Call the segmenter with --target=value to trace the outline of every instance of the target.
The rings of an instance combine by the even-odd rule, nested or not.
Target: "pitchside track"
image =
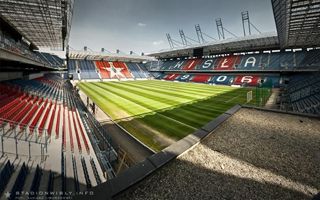
[[[153,80],[146,81],[109,82],[85,83],[81,83],[78,85],[83,92],[97,104],[100,108],[134,136],[154,150],[158,151],[198,129],[236,104],[246,103],[247,99],[247,92],[253,89],[248,88],[237,88],[225,86],[214,86],[201,84],[161,81]]]

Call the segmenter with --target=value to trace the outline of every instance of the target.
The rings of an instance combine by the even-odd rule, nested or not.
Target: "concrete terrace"
[[[114,186],[120,188],[111,190],[114,199],[273,199],[310,199],[320,191],[320,170],[319,166],[320,156],[319,150],[320,142],[320,126],[319,119],[252,109],[242,108],[219,126],[210,134],[193,147],[162,167],[152,158],[147,159],[152,165],[162,168],[152,171],[146,161],[136,168],[136,173],[145,170],[144,177],[136,178],[140,183],[135,182],[130,179],[125,183],[124,179],[118,181],[114,180],[108,186]],[[95,191],[99,196],[102,185],[101,184]],[[126,175],[130,174],[129,170]]]

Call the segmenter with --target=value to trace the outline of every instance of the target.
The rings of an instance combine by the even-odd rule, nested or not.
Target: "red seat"
[[[73,138],[71,125],[70,116],[69,110],[67,108],[68,122],[69,131],[70,143],[71,151],[74,152],[74,147]]]
[[[182,69],[185,70],[193,70],[196,66],[197,65],[203,60],[199,59],[190,59],[192,60],[188,60],[185,65],[184,65]]]
[[[165,80],[171,80],[172,81],[176,79],[179,75],[180,74],[168,74],[165,78]]]
[[[38,122],[45,108],[45,106],[41,106],[36,115],[32,121],[29,127],[29,131],[32,133],[34,130],[34,129]]]
[[[128,69],[128,68],[125,63],[121,62],[113,62],[114,67],[116,68],[120,68],[122,69],[121,73],[127,78],[133,78],[133,77],[129,70]]]
[[[197,75],[192,79],[192,83],[193,82],[205,83],[210,79],[211,75]]]
[[[51,103],[49,103],[49,104],[44,115],[44,117],[43,117],[41,122],[39,126],[39,136],[40,136],[42,135],[45,124],[47,121],[48,116],[52,107]]]
[[[32,104],[30,103],[29,102],[25,108],[24,106],[24,110],[23,108],[15,117],[13,117],[12,121],[19,123],[22,119],[25,115],[26,116],[32,107]],[[13,124],[10,125],[13,126]]]
[[[76,138],[78,146],[78,148],[81,154],[82,150],[81,143],[78,131],[76,124],[75,116],[75,112],[74,114],[75,111],[72,111],[72,117],[74,128],[76,134]]]
[[[100,72],[101,77],[104,79],[109,79],[110,77],[109,73],[111,73],[106,69],[110,68],[110,66],[108,62],[100,61],[96,61],[96,63],[95,61],[96,65]]]
[[[29,123],[31,119],[34,115],[38,109],[39,106],[38,105],[34,105],[31,110],[25,118],[24,118],[20,124],[20,128],[24,128],[22,127],[25,126]]]
[[[62,121],[62,137],[63,147],[62,145],[63,151],[66,149],[66,138],[65,133],[66,135],[65,119],[65,107],[63,107],[62,113],[63,111],[62,118],[63,116]]]
[[[78,113],[76,111],[76,119],[77,123],[80,128],[80,132],[85,145],[85,147],[89,155],[90,149],[87,141],[82,127],[80,123],[79,117],[80,117]]]
[[[238,64],[239,64],[240,60],[240,56],[234,55],[230,55],[232,56],[222,57],[219,59],[217,67],[216,66],[215,70],[233,70],[235,69],[235,65]]]
[[[12,119],[14,117],[19,113],[19,111],[25,107],[27,103],[24,101],[20,101],[22,102],[18,103],[18,105],[13,108],[6,113],[3,114],[2,118],[6,120],[11,121],[10,123],[11,125],[13,124]],[[3,122],[3,121],[2,119],[0,122],[0,126]]]
[[[56,138],[60,137],[59,136],[59,131],[60,125],[59,127],[60,123],[61,107],[60,105],[59,108],[57,117],[56,128],[55,126]]]
[[[56,102],[52,111],[52,113],[49,120],[48,133],[49,136],[51,136],[51,134],[53,126],[54,119],[56,111],[57,104]]]

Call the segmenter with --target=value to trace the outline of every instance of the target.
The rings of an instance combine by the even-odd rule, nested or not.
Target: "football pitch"
[[[154,150],[159,151],[176,141],[197,130],[230,108],[237,104],[242,104],[246,102],[247,98],[247,92],[254,89],[242,88],[237,88],[226,86],[214,86],[203,84],[173,82],[153,80],[147,80],[143,81],[102,82],[78,83],[79,88],[101,108],[107,114],[120,125],[142,142]]]

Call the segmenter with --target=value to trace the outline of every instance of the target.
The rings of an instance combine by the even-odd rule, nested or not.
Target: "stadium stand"
[[[236,55],[231,55],[223,57],[208,58],[200,59],[178,60],[165,60],[161,63],[159,63],[157,70],[153,69],[150,71],[214,71],[223,71],[227,70],[240,71],[263,71],[278,70],[278,71],[298,69],[310,69],[315,68],[317,69],[320,63],[319,56],[320,58],[320,50],[317,49],[308,51],[284,52],[260,53],[256,54]],[[157,65],[155,62],[153,66]]]
[[[100,61],[96,61],[96,63],[95,61],[96,65],[100,72],[100,74],[103,80],[104,79],[110,79],[110,75],[108,71],[108,70],[110,67],[109,63],[108,62]]]
[[[131,72],[134,77],[139,78],[145,78],[144,74],[142,73],[138,66],[134,63],[126,63],[126,65]]]
[[[119,50],[114,54],[102,48],[101,52],[87,51],[85,46],[84,52],[75,50],[68,44],[75,0],[32,1],[1,1],[0,8],[0,141],[1,145],[0,170],[0,199],[26,199],[36,199],[44,194],[44,199],[69,198],[67,192],[86,193],[98,185],[104,198],[112,198],[122,192],[130,199],[138,193],[126,189],[146,178],[152,178],[151,173],[161,168],[178,166],[180,161],[192,169],[183,171],[190,175],[182,178],[195,178],[198,171],[206,184],[209,180],[218,186],[215,181],[226,183],[225,188],[203,189],[202,193],[209,193],[208,197],[235,197],[237,192],[243,192],[240,197],[245,198],[247,193],[255,193],[250,199],[267,195],[269,191],[259,191],[260,183],[262,189],[270,184],[271,197],[284,193],[289,198],[291,194],[302,191],[310,196],[319,185],[312,183],[319,172],[307,177],[309,171],[313,173],[313,151],[307,152],[317,138],[317,118],[320,114],[320,55],[319,28],[314,21],[314,13],[319,13],[320,3],[308,1],[271,0],[276,19],[277,33],[251,34],[250,28],[251,24],[248,16],[249,35],[225,39],[218,30],[219,40],[212,41],[201,39],[202,31],[196,27],[199,43],[187,42],[181,46],[172,45],[170,50],[161,50],[155,54],[139,55],[131,51],[129,56]],[[240,172],[249,169],[250,173],[237,175],[229,165],[218,166],[213,169],[179,159],[175,160],[175,156],[189,156],[187,152],[191,147],[207,154],[197,157],[202,165],[203,157],[214,154],[247,168],[238,168]],[[216,140],[219,134],[214,134],[217,148],[222,141],[229,143],[233,139],[225,132],[245,135],[252,131],[258,151],[251,150],[249,145],[234,145],[238,148],[228,147],[225,152],[210,147],[209,134],[222,128],[228,131],[221,131],[221,140]],[[286,160],[279,158],[276,148],[269,147],[284,139],[284,149],[296,150],[284,154],[302,159],[298,162],[289,157],[289,163],[260,163],[268,158]],[[279,114],[275,110],[257,113],[261,109],[269,109],[257,92],[267,93],[266,100],[276,99],[275,90],[281,91],[281,109],[292,112]],[[292,122],[281,123],[281,119],[288,119],[295,115],[296,132],[303,133],[304,127],[299,124],[312,118],[315,123],[307,122],[308,131],[316,133],[314,137],[302,136],[291,144]],[[141,191],[148,191],[148,197],[157,198],[152,192],[161,191],[179,199],[182,195],[173,190],[168,193],[158,181],[161,177],[149,182]],[[50,53],[42,52],[42,48],[67,51],[66,60]],[[115,118],[107,111],[96,113],[100,108],[109,106],[120,118]],[[129,162],[134,156],[144,158],[132,168],[124,171],[137,161]],[[98,121],[99,114],[108,115],[106,121]],[[172,170],[164,183],[172,184]],[[182,185],[183,197],[193,197],[188,193]],[[235,136],[235,141],[240,138],[241,143],[250,137]],[[175,179],[177,185],[191,182]],[[252,182],[252,188],[244,186],[244,182]],[[209,86],[203,84],[233,86],[231,87]],[[190,155],[190,161],[198,161],[194,155]],[[95,83],[90,82],[122,81],[124,82]],[[275,153],[274,157],[270,156],[268,149]],[[193,187],[202,186],[194,181]],[[244,108],[253,106],[255,111]],[[164,80],[134,81],[148,79]],[[254,123],[260,118],[263,123]],[[92,86],[81,88],[82,84]],[[233,118],[240,108],[240,114]],[[257,133],[264,133],[256,139]],[[129,148],[137,151],[131,154]],[[266,157],[256,158],[264,153]],[[303,179],[296,179],[296,173]],[[243,28],[245,19],[242,12]],[[303,14],[303,19],[295,18]],[[110,135],[116,139],[114,144]],[[208,142],[200,141],[206,137]],[[147,144],[149,139],[154,145]],[[181,82],[185,83],[172,83],[168,81]],[[264,84],[271,87],[262,88]],[[254,170],[262,172],[257,175]],[[229,124],[223,127],[224,121]],[[171,165],[166,164],[174,159]],[[294,174],[290,172],[292,165]],[[251,160],[250,152],[254,154]],[[277,171],[283,166],[283,171]]]
[[[147,79],[151,77],[150,73],[149,73],[144,64],[131,62],[123,62],[117,61],[113,62],[101,61],[83,60],[79,59],[79,60],[70,59],[68,67],[69,74],[72,74],[74,80],[78,80],[78,71],[81,80],[88,80],[93,79],[104,80],[113,79],[117,80],[126,79]],[[79,69],[76,67],[78,62]]]
[[[193,77],[192,81],[194,82],[203,83],[207,83],[211,77],[211,75],[207,75],[206,74],[202,75],[197,75]]]
[[[280,73],[285,72],[301,71],[310,70],[315,71],[319,70],[320,62],[320,49],[308,50],[310,51],[283,52],[261,53],[241,55],[232,55],[221,57],[181,60],[183,59],[174,60],[168,59],[158,63],[154,63],[146,65],[153,68],[150,71],[156,79],[162,79],[170,81],[177,81],[203,83],[223,85],[235,85],[258,86],[262,81],[272,81],[273,87],[280,87],[281,78]],[[267,74],[269,72],[275,73],[273,74],[275,75]],[[206,72],[206,75],[201,73]]]
[[[100,79],[100,78],[95,67],[94,63],[91,61],[83,60],[79,60],[78,63],[79,63],[80,73],[81,79]]]
[[[87,176],[93,176],[97,182],[102,182],[105,180],[98,171],[97,165],[91,156],[94,152],[90,150],[90,141],[86,135],[88,130],[94,132],[101,130],[100,123],[87,123],[87,129],[84,129],[83,120],[78,110],[79,105],[74,96],[71,84],[57,75],[46,75],[45,77],[37,78],[33,80],[11,80],[0,83],[0,120],[2,128],[12,127],[8,131],[16,130],[28,132],[31,137],[36,136],[37,138],[50,137],[53,135],[57,138],[62,137],[61,172],[62,176],[61,181],[61,185],[62,189],[66,189],[65,168],[68,162],[69,156],[67,156],[70,147],[71,153],[75,153],[76,150],[83,155],[82,160],[91,164],[86,167]],[[21,191],[24,186],[23,183],[29,173],[33,178],[29,180],[30,191],[37,191],[42,178],[42,167],[38,166],[35,170],[31,170],[27,173],[27,166],[23,164],[17,178],[12,178],[15,180],[10,180],[13,172],[13,166],[9,159],[1,170],[0,194],[4,191],[9,181],[14,181],[16,184],[12,186],[12,192]],[[48,176],[48,191],[57,190],[53,185],[52,174]],[[108,160],[107,156],[102,157],[107,164],[107,168],[112,168]],[[80,162],[71,163],[75,168],[79,168]],[[79,175],[82,171],[73,174],[77,181]],[[81,191],[79,187],[75,187],[77,191]],[[88,187],[96,184],[90,183]],[[32,198],[36,196],[33,192]],[[21,186],[16,182],[21,182]],[[106,143],[108,139],[104,138]],[[109,152],[111,147],[109,144]]]
[[[76,61],[74,60],[70,60],[68,63],[68,68],[69,74],[72,74],[73,78],[73,80],[79,80],[78,72],[79,70],[76,64]]]
[[[285,89],[285,100],[286,104],[281,108],[291,110],[295,112],[305,113],[312,114],[320,114],[320,79],[319,72],[311,75],[294,75],[289,78],[289,83]]]
[[[0,30],[0,49],[3,49],[27,58],[51,68],[59,68],[63,66],[63,59],[59,58],[58,56],[47,53],[39,52],[35,51],[31,51],[28,44],[23,41],[16,41],[11,37],[9,35],[4,33]]]
[[[121,69],[122,74],[126,77],[124,78],[133,78],[132,74],[131,73],[128,69],[128,68],[125,63],[116,61],[117,62],[112,62],[110,65],[114,67],[114,68]]]
[[[176,74],[169,73],[169,74],[158,75],[155,79],[162,79],[170,81],[177,81],[190,82],[203,83],[221,85],[226,85],[257,86],[261,83],[261,79],[265,82],[270,81],[272,82],[273,87],[279,87],[280,77],[279,75],[254,75],[250,74],[242,75],[214,74],[216,75],[204,74],[180,74],[176,73]]]
[[[85,190],[85,172],[87,179],[96,180],[90,183],[90,187],[106,181],[110,176],[106,177],[104,173],[113,171],[108,155],[112,153],[115,162],[117,154],[109,143],[105,153],[96,148],[91,144],[99,142],[90,140],[95,138],[87,134],[100,134],[95,131],[102,128],[99,123],[92,124],[84,117],[86,113],[80,113],[78,97],[74,95],[74,89],[67,79],[68,75],[64,64],[65,60],[50,53],[42,52],[46,49],[57,51],[67,50],[73,7],[73,1],[32,2],[28,1],[23,2],[15,0],[11,2],[1,2],[0,7],[1,12],[0,21],[0,133],[1,140],[0,175],[0,199],[31,199],[67,196],[56,192],[74,191],[79,192]],[[93,61],[83,60],[71,60],[68,67],[74,80],[87,79],[98,80],[103,79],[97,67]],[[84,173],[82,162],[89,163]],[[69,185],[71,178],[75,181],[74,187]],[[106,136],[103,144],[108,143]],[[54,23],[55,29],[51,29]]]
[[[43,60],[48,63],[53,67],[59,68],[59,67],[63,66],[63,64],[64,60],[55,55],[43,52],[36,52],[37,55]]]

